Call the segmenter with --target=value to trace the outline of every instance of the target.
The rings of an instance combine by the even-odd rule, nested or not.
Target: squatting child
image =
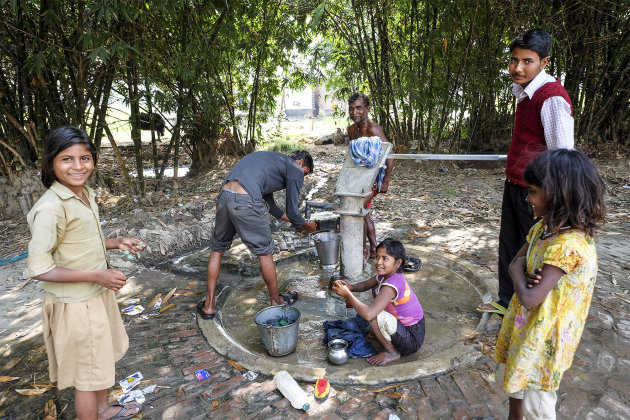
[[[419,350],[423,343],[425,334],[425,321],[423,309],[413,291],[402,273],[402,268],[407,255],[405,249],[400,241],[388,238],[377,245],[374,263],[377,275],[365,281],[354,284],[350,284],[343,280],[335,281],[332,290],[347,301],[354,308],[358,315],[368,322],[372,333],[383,346],[385,350],[366,359],[371,365],[384,365],[399,359],[403,355],[411,354]],[[352,292],[363,292],[371,289],[374,300],[370,305],[366,305],[357,298]]]
[[[527,199],[532,206],[535,218],[541,218],[527,234],[527,240],[510,265],[509,272],[513,282],[515,293],[505,314],[495,350],[495,361],[506,364],[503,388],[509,392],[509,419],[555,419],[556,393],[564,372],[570,367],[583,330],[588,313],[597,273],[597,258],[593,234],[605,217],[604,184],[595,166],[584,154],[575,150],[559,149],[544,153],[527,165],[523,176],[528,188]]]
[[[57,383],[58,389],[75,387],[75,409],[79,419],[117,419],[130,418],[141,410],[140,404],[110,405],[107,396],[107,389],[115,384],[115,362],[122,358],[129,344],[114,293],[125,285],[128,276],[117,270],[111,269],[106,254],[107,249],[129,250],[133,255],[145,247],[137,238],[104,238],[100,225],[94,190],[85,185],[93,171],[97,160],[96,150],[84,131],[72,126],[63,126],[52,131],[46,139],[43,148],[41,179],[47,190],[26,216],[32,235],[28,248],[28,271],[31,278],[41,281],[46,293],[43,304],[43,334],[48,356],[50,380]]]

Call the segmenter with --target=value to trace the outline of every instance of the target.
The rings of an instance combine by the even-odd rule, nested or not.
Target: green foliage
[[[437,152],[464,152],[489,149],[505,151],[511,138],[514,104],[507,64],[509,42],[521,31],[534,27],[541,27],[550,31],[556,40],[548,72],[562,77],[573,101],[577,135],[582,143],[608,141],[630,144],[630,125],[625,122],[630,116],[630,1],[594,1],[584,8],[571,1],[551,2],[540,0],[529,2],[506,2],[502,0],[445,2],[438,0],[399,0],[384,2],[343,0],[335,2],[321,2],[313,11],[313,24],[321,35],[312,50],[313,62],[330,63],[324,72],[313,70],[312,77],[325,82],[336,98],[344,101],[353,90],[365,91],[372,99],[372,115],[383,127],[390,140],[404,146],[418,140],[422,150]]]
[[[99,147],[106,124],[111,123],[111,92],[121,95],[132,108],[130,123],[133,140],[140,142],[138,113],[150,111],[170,115],[167,125],[172,141],[163,157],[153,156],[154,166],[176,163],[182,146],[192,155],[194,170],[216,164],[219,155],[240,155],[252,151],[261,140],[261,124],[274,116],[277,97],[283,88],[299,89],[311,84],[324,84],[334,100],[345,103],[350,93],[359,89],[372,96],[372,116],[382,125],[389,138],[401,147],[417,142],[423,151],[462,153],[481,150],[505,151],[510,140],[515,103],[507,70],[507,45],[521,30],[536,26],[550,30],[555,40],[548,72],[562,78],[573,102],[578,143],[593,150],[604,142],[630,145],[630,1],[593,0],[587,6],[570,1],[535,0],[531,2],[411,0],[370,1],[366,0],[313,1],[307,0],[265,0],[233,2],[177,0],[139,1],[86,0],[81,2],[19,0],[0,0],[0,125],[0,137],[10,147],[0,146],[0,176],[7,176],[20,164],[36,166],[42,140],[51,128],[64,124],[82,126]],[[135,165],[143,165],[138,148]]]
[[[287,154],[293,151],[303,149],[303,145],[297,141],[286,138],[279,138],[274,140],[267,146],[267,150],[272,151],[279,152]]]
[[[83,126],[98,146],[108,119],[111,91],[117,92],[131,108],[131,131],[133,140],[139,142],[139,112],[153,111],[176,114],[167,125],[174,140],[163,160],[178,159],[179,146],[186,147],[193,157],[193,168],[200,169],[216,162],[219,154],[245,154],[256,146],[261,124],[274,114],[277,96],[284,85],[294,89],[304,87],[307,82],[304,70],[298,66],[298,55],[306,51],[311,42],[307,19],[313,8],[304,0],[267,0],[255,2],[199,2],[173,0],[123,2],[104,0],[77,2],[0,1],[0,19],[8,24],[0,26],[0,67],[0,96],[6,111],[18,124],[0,119],[0,136],[6,139],[27,162],[36,165],[33,141],[42,140],[50,129],[63,124]],[[5,174],[19,161],[0,146],[0,151],[8,159],[0,174]],[[36,132],[26,136],[20,131],[30,120]],[[142,156],[136,156],[137,165],[142,165]]]

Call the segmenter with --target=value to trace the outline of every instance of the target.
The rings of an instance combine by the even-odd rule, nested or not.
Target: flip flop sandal
[[[130,402],[125,405],[116,404],[112,406],[115,407],[119,406],[122,407],[121,411],[116,415],[106,420],[116,420],[129,419],[138,415],[141,411],[142,405],[135,402]],[[132,414],[126,414],[135,407],[139,408],[137,412]]]
[[[413,257],[407,257],[407,258],[403,266],[403,270],[409,272],[414,272],[419,270],[421,266],[422,263],[420,259]]]
[[[205,299],[204,301],[200,301],[197,305],[197,311],[199,316],[203,319],[210,320],[214,318],[215,316],[215,314],[214,313],[210,314],[208,314],[203,311],[203,307],[205,303]]]
[[[284,299],[284,305],[291,306],[299,299],[298,292],[296,291],[291,291],[281,294],[281,295]]]
[[[507,312],[507,308],[503,307],[500,303],[496,302],[492,302],[485,304],[481,305],[476,308],[476,311],[484,313],[496,313],[503,316]],[[489,305],[491,307],[489,308],[484,308],[481,306]]]

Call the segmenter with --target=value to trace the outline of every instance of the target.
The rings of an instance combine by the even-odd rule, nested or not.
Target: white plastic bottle
[[[307,411],[310,407],[307,401],[307,395],[287,371],[282,370],[275,374],[274,379],[276,386],[280,391],[290,402],[293,407],[297,409],[301,409]]]

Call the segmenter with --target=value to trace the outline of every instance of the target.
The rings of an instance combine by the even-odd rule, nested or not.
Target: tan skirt
[[[72,303],[63,303],[55,300],[47,293],[45,297],[42,310],[43,316],[43,334],[48,356],[50,380],[57,383],[58,390],[73,386],[80,391],[96,391],[106,389],[115,384],[115,362],[122,358],[129,346],[129,342],[115,297],[113,290],[107,290],[88,300]]]

